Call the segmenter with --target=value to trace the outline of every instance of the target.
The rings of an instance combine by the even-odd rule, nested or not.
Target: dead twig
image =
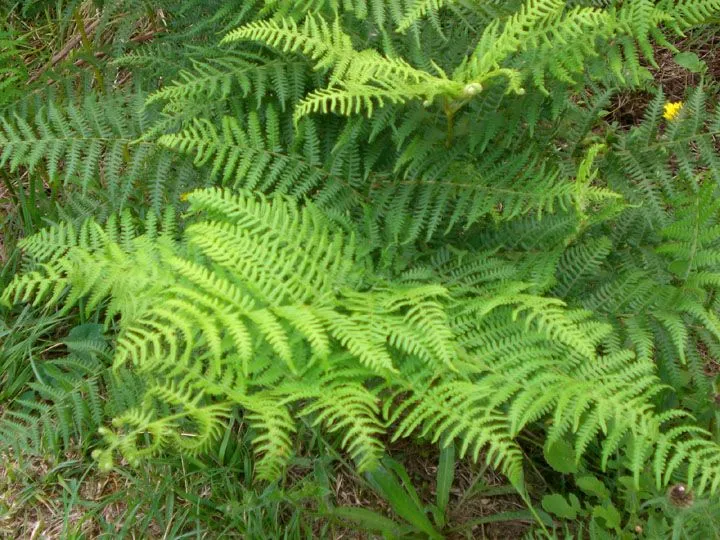
[[[52,57],[49,63],[28,79],[28,84],[32,83],[38,79],[44,73],[51,68],[67,57],[72,50],[82,42],[82,35],[79,33],[68,40],[68,41],[62,49]],[[85,34],[90,34],[95,30],[99,23],[99,18],[90,22],[85,29]]]

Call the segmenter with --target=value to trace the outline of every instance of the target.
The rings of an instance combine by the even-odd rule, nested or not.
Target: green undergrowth
[[[363,536],[393,538],[712,538],[720,536],[720,182],[718,68],[714,47],[719,1],[447,0],[178,1],[0,0],[5,20],[0,28],[0,342],[0,532],[13,537],[295,538]]]

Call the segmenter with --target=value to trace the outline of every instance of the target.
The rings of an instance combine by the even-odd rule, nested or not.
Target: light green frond
[[[292,20],[282,19],[274,19],[250,23],[227,34],[220,43],[226,44],[246,40],[261,41],[286,52],[294,52],[298,51],[311,58],[315,63],[317,69],[326,69],[337,63],[344,61],[346,55],[354,50],[349,36],[343,32],[338,20],[329,25],[323,18],[312,16],[307,16],[301,26]]]
[[[486,451],[485,460],[502,470],[515,486],[521,486],[523,477],[522,452],[512,439],[506,417],[499,411],[487,405],[487,396],[479,386],[468,382],[449,381],[445,383],[413,388],[411,397],[406,397],[399,406],[387,401],[385,408],[389,423],[395,424],[393,439],[409,436],[414,433],[438,441],[442,447],[459,440],[459,455],[469,453],[475,461],[480,457],[481,451]]]
[[[314,425],[322,425],[331,433],[339,432],[342,437],[340,445],[352,457],[360,471],[371,471],[376,467],[384,451],[384,446],[379,437],[385,432],[379,417],[378,398],[361,384],[342,380],[334,381],[330,380],[312,395],[312,401],[301,409],[300,414],[310,416]],[[301,390],[297,392],[290,392],[290,396],[301,396],[307,394],[307,391]]]
[[[286,407],[279,403],[276,397],[268,393],[267,395],[257,394],[243,399],[242,404],[248,411],[247,417],[253,430],[258,431],[254,438],[254,450],[258,459],[255,465],[255,475],[260,480],[273,480],[278,478],[292,455],[293,447],[291,436],[296,430],[295,424]]]

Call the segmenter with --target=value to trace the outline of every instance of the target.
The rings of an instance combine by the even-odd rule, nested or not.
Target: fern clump
[[[717,416],[720,339],[720,159],[715,141],[720,132],[717,86],[700,57],[677,54],[687,32],[713,23],[720,11],[718,0],[552,1],[465,2],[452,0],[168,2],[144,12],[131,1],[97,10],[100,34],[79,40],[86,55],[95,43],[104,50],[92,58],[93,76],[68,69],[65,80],[40,87],[15,63],[0,84],[0,163],[5,187],[22,210],[22,231],[0,294],[10,321],[17,307],[72,323],[64,354],[49,358],[42,371],[24,372],[13,348],[8,373],[23,373],[0,420],[0,446],[25,454],[59,454],[79,444],[104,470],[128,463],[135,468],[172,453],[201,462],[242,436],[253,449],[244,466],[245,477],[277,484],[318,439],[350,460],[376,486],[391,486],[387,454],[401,437],[438,446],[444,476],[455,458],[482,462],[504,474],[543,528],[552,524],[535,506],[595,536],[633,534],[640,518],[649,531],[705,530],[696,515],[720,490],[720,451]],[[654,70],[672,55],[703,81],[670,105]],[[628,95],[643,101],[635,125],[619,124],[617,110]],[[25,218],[36,197],[24,193],[49,193],[48,215]],[[542,489],[563,491],[535,498],[530,470],[547,478]],[[33,90],[5,99],[5,90],[23,79]],[[66,7],[79,29],[84,12],[72,1]],[[446,501],[439,495],[433,518],[443,523]],[[435,533],[421,510],[418,529]],[[664,509],[659,523],[649,507]]]
[[[211,190],[189,193],[190,213],[200,215],[185,227],[180,241],[151,221],[144,234],[137,235],[127,222],[104,229],[88,221],[75,236],[60,228],[23,243],[36,269],[16,278],[2,295],[5,301],[31,300],[36,304],[62,303],[67,310],[83,299],[87,311],[107,300],[106,325],[119,316],[119,330],[113,363],[118,369],[131,366],[150,380],[141,405],[114,418],[115,431],[103,430],[108,447],[95,453],[103,466],[109,466],[116,449],[132,462],[171,446],[196,454],[215,442],[233,407],[241,406],[254,430],[258,478],[275,479],[291,455],[295,417],[306,417],[338,436],[361,470],[373,470],[382,454],[380,435],[390,429],[396,438],[416,433],[447,445],[457,441],[461,455],[484,456],[522,489],[523,456],[514,437],[531,424],[549,415],[548,445],[572,435],[579,462],[600,434],[603,466],[625,439],[631,445],[624,458],[637,479],[652,455],[659,486],[668,482],[683,462],[689,465],[688,485],[714,493],[720,483],[717,446],[701,430],[685,424],[669,427],[685,414],[680,411],[656,412],[652,400],[662,389],[650,360],[633,360],[633,353],[621,350],[600,358],[595,351],[613,329],[609,325],[592,321],[589,312],[566,309],[562,301],[532,294],[518,273],[509,268],[504,280],[484,276],[491,254],[460,264],[447,254],[427,268],[432,279],[398,282],[376,274],[358,245],[311,205],[299,210],[289,201]],[[50,237],[67,245],[48,249]],[[149,440],[139,445],[137,435],[148,433]]]

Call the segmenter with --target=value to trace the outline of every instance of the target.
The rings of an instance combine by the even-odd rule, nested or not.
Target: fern
[[[84,263],[56,266],[56,274],[19,276],[3,294],[3,300],[46,296],[45,290],[70,288],[64,303],[110,296],[109,312],[123,315],[114,361],[118,368],[130,363],[151,379],[142,405],[115,418],[115,431],[104,431],[107,447],[95,453],[105,467],[117,450],[133,462],[171,445],[193,454],[204,450],[217,438],[232,406],[244,407],[257,431],[258,475],[269,480],[291,454],[291,434],[295,430],[290,407],[302,402],[301,412],[332,433],[341,432],[343,445],[363,471],[373,469],[383,450],[378,437],[386,430],[379,417],[381,407],[397,438],[416,432],[447,444],[459,440],[461,455],[468,451],[476,458],[487,447],[486,460],[502,469],[516,486],[522,490],[522,455],[513,438],[544,415],[554,418],[548,433],[549,444],[570,433],[575,435],[578,461],[602,432],[602,465],[629,436],[634,447],[624,458],[637,480],[649,455],[653,455],[659,486],[670,481],[681,463],[686,463],[689,484],[714,492],[720,482],[714,462],[717,449],[702,429],[680,425],[665,431],[664,426],[682,415],[678,410],[655,414],[652,399],[661,389],[650,360],[634,361],[631,352],[621,350],[597,359],[596,348],[606,340],[613,327],[590,320],[587,312],[566,309],[560,300],[529,294],[523,282],[487,280],[476,264],[458,266],[452,258],[442,258],[433,266],[441,284],[388,285],[369,276],[354,249],[312,206],[299,210],[283,199],[266,200],[207,189],[188,195],[192,211],[208,217],[186,226],[184,244],[150,244],[153,234],[104,240],[98,249],[71,246],[62,261],[79,257]],[[107,263],[115,264],[122,250],[139,261],[137,273],[148,277],[127,281],[125,273],[107,273]],[[141,432],[149,435],[144,445],[137,442]],[[26,248],[40,245],[28,239]]]
[[[235,188],[256,189],[266,193],[275,192],[300,197],[313,191],[318,200],[327,199],[335,208],[350,205],[364,197],[344,179],[342,164],[335,166],[331,163],[327,166],[321,161],[317,146],[317,135],[312,124],[306,124],[303,137],[292,145],[307,151],[295,151],[284,148],[280,139],[281,127],[272,107],[267,109],[264,127],[256,114],[249,113],[246,128],[233,117],[224,117],[220,131],[211,123],[198,121],[181,133],[164,135],[159,140],[160,144],[174,150],[194,156],[194,163],[198,166],[211,164],[210,171],[221,183]],[[344,188],[339,192],[335,183],[339,183]],[[331,185],[326,185],[330,179],[335,182]]]
[[[579,471],[611,471],[625,484],[611,492],[614,503],[682,481],[700,497],[720,491],[714,359],[720,354],[718,155],[715,141],[720,124],[714,86],[696,89],[664,116],[665,96],[651,81],[655,61],[689,42],[674,39],[717,16],[717,0],[608,2],[545,0],[474,2],[407,0],[162,2],[149,8],[133,0],[96,6],[97,28],[79,53],[42,76],[42,89],[30,81],[17,104],[3,99],[3,81],[14,91],[29,75],[15,62],[0,85],[0,160],[4,183],[26,233],[3,275],[1,339],[14,333],[13,317],[39,313],[80,326],[63,342],[68,351],[27,365],[27,347],[13,336],[0,347],[4,372],[0,445],[19,454],[60,454],[71,449],[92,450],[102,468],[114,467],[120,457],[134,466],[170,451],[203,460],[228,445],[238,418],[256,457],[244,465],[260,481],[280,480],[310,431],[351,457],[360,472],[376,471],[390,442],[406,437],[456,449],[459,457],[486,461],[526,497],[527,439],[551,449],[568,447]],[[637,126],[618,126],[618,103],[635,89],[655,93]],[[75,1],[50,9],[67,28],[85,13]],[[39,2],[20,2],[10,13],[36,16]],[[75,59],[91,62],[92,76],[78,76]],[[47,215],[40,216],[42,185],[50,189]],[[149,35],[135,40],[140,16]],[[30,236],[41,217],[52,226]],[[40,324],[27,343],[48,333]],[[623,521],[624,534],[642,511]],[[10,33],[11,49],[24,46]]]
[[[330,234],[321,216],[309,209],[300,213],[279,199],[271,203],[208,190],[190,195],[192,209],[216,217],[214,221],[193,223],[185,231],[191,249],[213,261],[214,273],[161,247],[151,248],[145,235],[125,244],[126,253],[105,234],[99,250],[88,250],[74,246],[63,259],[69,264],[42,263],[42,270],[18,278],[5,294],[5,299],[27,297],[36,292],[35,301],[44,301],[53,281],[53,303],[67,290],[66,309],[87,294],[91,307],[104,296],[112,295],[106,318],[118,312],[130,323],[119,336],[115,364],[119,366],[131,360],[139,369],[171,378],[180,377],[180,388],[159,386],[154,398],[189,396],[184,392],[207,385],[212,395],[229,392],[239,404],[256,398],[230,388],[242,388],[269,368],[268,360],[276,355],[284,364],[285,377],[297,376],[319,360],[328,358],[329,342],[340,344],[357,363],[380,375],[396,371],[390,350],[401,349],[432,365],[451,365],[454,353],[433,298],[443,294],[442,288],[434,287],[388,292],[342,292],[359,280],[358,270],[351,271],[354,258],[352,243],[346,245],[341,236]],[[130,433],[148,428],[155,436],[149,454],[169,440],[167,419],[153,420],[149,409],[122,417],[118,422],[129,425]],[[223,412],[211,405],[186,411],[191,420],[211,426]],[[360,463],[367,467],[378,458],[377,441],[368,436],[369,449],[350,445],[351,451],[363,456]],[[156,257],[164,253],[178,277],[167,281]],[[208,349],[205,367],[194,365],[195,349]],[[166,292],[164,301],[147,303],[158,294],[161,286]],[[259,258],[247,260],[243,254],[256,252]],[[208,427],[202,439],[208,440],[214,431]],[[48,253],[43,245],[34,256]],[[120,441],[110,444],[127,450]],[[26,250],[36,245],[29,239]],[[346,405],[356,398],[349,394]]]
[[[151,187],[146,189],[152,205],[158,212],[164,204],[166,193],[171,187],[166,185],[169,170],[180,167],[171,154],[161,152],[154,142],[138,140],[148,125],[143,106],[142,96],[118,97],[108,100],[88,95],[80,102],[62,106],[50,101],[46,104],[32,103],[30,107],[5,116],[0,127],[0,163],[12,172],[23,166],[32,172],[41,167],[52,184],[77,185],[83,193],[92,188],[95,192],[104,192],[114,208],[123,208],[135,193],[137,184],[147,179]],[[182,186],[172,186],[176,194]]]
[[[110,349],[99,325],[85,324],[74,328],[62,342],[69,355],[44,362],[35,371],[36,380],[28,385],[29,392],[10,402],[0,421],[0,446],[13,451],[18,458],[27,455],[43,456],[60,455],[73,450],[92,448],[95,443],[95,434],[107,417],[123,410],[106,403],[105,393],[115,385],[113,373],[109,369],[107,362]],[[126,386],[118,395],[140,392],[142,385],[138,379],[126,376],[124,382]]]
[[[558,129],[573,133],[583,128],[553,109],[566,95],[564,89],[577,83],[587,67],[597,68],[597,43],[623,39],[636,40],[645,51],[648,36],[658,37],[657,27],[673,17],[660,6],[624,6],[618,12],[582,7],[566,9],[563,2],[528,2],[516,13],[511,5],[492,14],[509,16],[493,19],[484,8],[468,14],[485,31],[471,55],[452,52],[434,59],[427,51],[388,42],[367,48],[372,39],[345,28],[340,13],[349,5],[319,2],[292,9],[281,3],[268,4],[268,9],[283,15],[254,21],[228,33],[222,42],[243,48],[182,73],[181,80],[150,96],[150,103],[162,101],[173,122],[169,132],[159,137],[160,144],[194,156],[196,165],[210,164],[209,171],[225,185],[302,196],[312,195],[324,211],[338,219],[365,219],[358,208],[370,201],[374,220],[391,241],[412,241],[450,232],[458,225],[469,226],[486,217],[510,219],[526,213],[544,213],[571,203],[570,172],[537,165],[555,161],[558,152],[551,138]],[[382,110],[370,121],[335,124],[327,120],[328,130],[306,121],[312,112],[370,113],[384,103]],[[263,42],[286,53],[302,52],[327,83],[303,70],[301,59],[269,56],[247,44],[248,40]],[[524,142],[541,122],[550,122],[531,151]],[[503,170],[523,160],[528,159],[527,173],[514,177]],[[266,96],[269,79],[278,98],[263,102],[264,116],[252,111]],[[514,97],[529,80],[542,90]],[[558,43],[577,52],[577,56],[554,54]],[[631,68],[620,53],[619,75]],[[547,179],[542,189],[530,187],[538,176]],[[287,132],[290,112],[299,132]],[[495,174],[506,180],[497,192]],[[230,98],[231,88],[238,88],[240,98]],[[208,97],[219,104],[208,110]],[[493,151],[482,157],[480,152],[490,147]],[[312,88],[302,97],[306,85]]]
[[[329,86],[309,94],[295,110],[295,120],[310,113],[331,112],[348,115],[364,111],[371,115],[374,108],[419,99],[428,105],[438,98],[445,98],[445,114],[453,114],[499,78],[507,83],[507,92],[524,93],[523,79],[530,78],[539,89],[548,94],[544,78],[549,74],[558,81],[572,85],[591,59],[597,55],[596,42],[617,38],[625,50],[621,53],[612,48],[616,74],[622,79],[623,55],[634,80],[639,81],[635,44],[652,59],[649,33],[662,22],[680,20],[687,26],[703,21],[699,16],[690,22],[682,8],[669,13],[643,1],[641,10],[630,4],[618,12],[578,7],[566,12],[563,0],[530,0],[503,24],[498,18],[488,24],[479,39],[475,50],[456,67],[451,77],[431,61],[434,73],[417,69],[402,59],[384,56],[371,49],[356,51],[349,35],[343,32],[337,20],[331,26],[324,18],[309,14],[300,26],[291,17],[252,22],[227,34],[222,42],[230,43],[248,39],[262,42],[286,52],[301,52],[312,60],[316,70],[331,71]],[[426,3],[415,7],[418,16],[429,11]],[[532,68],[521,70],[514,67],[516,58]],[[413,14],[400,25],[405,30],[415,19]],[[710,16],[718,6],[703,9],[704,17]],[[567,48],[571,54],[556,54],[560,47]]]
[[[266,98],[267,88],[272,87],[283,109],[301,98],[304,92],[307,77],[305,64],[299,62],[293,63],[266,59],[261,55],[245,53],[234,56],[223,56],[215,61],[194,62],[191,70],[184,70],[179,73],[179,78],[176,82],[153,93],[147,100],[147,104],[158,102],[165,102],[164,109],[171,113],[188,113],[185,109],[195,103],[207,104],[208,100],[223,101],[233,92],[238,91],[245,97],[253,95],[258,105]]]

